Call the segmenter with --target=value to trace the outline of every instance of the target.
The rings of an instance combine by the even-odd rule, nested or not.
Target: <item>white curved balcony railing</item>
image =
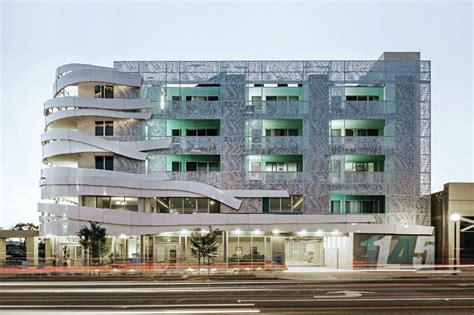
[[[123,195],[125,192],[128,196],[141,197],[152,197],[161,196],[166,197],[177,193],[190,193],[190,196],[199,196],[212,198],[232,208],[237,209],[240,207],[241,201],[236,198],[229,192],[225,191],[204,183],[189,181],[179,181],[165,180],[164,174],[135,174],[112,171],[61,167],[43,169],[40,184],[42,191],[42,198],[51,198],[59,196],[102,195]]]
[[[112,98],[108,98],[76,97],[71,96],[67,97],[53,98],[44,103],[45,116],[48,110],[59,108],[72,109],[78,109],[80,108],[89,109],[117,110],[118,111],[127,110],[150,109],[152,106],[149,99],[143,98],[130,99]]]
[[[127,86],[140,87],[142,78],[139,74],[119,72],[113,68],[99,67],[91,65],[69,64],[58,68],[59,73],[53,85],[53,96],[55,96],[63,89],[69,86],[87,82],[101,82]]]
[[[211,185],[219,187],[221,184],[221,172],[199,172],[195,171],[195,172],[190,171],[188,172],[164,172],[171,180],[190,181],[205,183]],[[158,171],[157,174],[161,174]]]
[[[169,148],[171,142],[171,138],[165,138],[153,140],[128,142],[114,141],[110,141],[103,138],[82,133],[77,131],[66,129],[52,129],[42,134],[41,139],[43,146],[43,159],[49,158],[56,155],[68,154],[84,152],[94,152],[93,150],[100,149],[96,152],[110,152],[130,158],[144,161],[147,154],[140,151],[146,151]]]
[[[95,109],[70,109],[64,110],[57,111],[45,117],[45,123],[46,127],[52,123],[60,120],[65,119],[77,117],[91,117],[89,116],[99,117],[119,119],[137,119],[141,120],[150,119],[152,114],[151,112],[125,112],[109,110]]]
[[[191,230],[199,226],[206,227],[210,225],[223,230],[229,230],[238,228],[244,230],[252,230],[257,228],[262,231],[271,231],[284,225],[287,230],[297,231],[314,228],[314,224],[327,225],[328,230],[337,230],[341,232],[354,232],[358,229],[368,231],[372,228],[376,220],[374,215],[364,214],[325,215],[315,214],[288,215],[282,214],[249,214],[245,213],[219,214],[173,214],[134,212],[125,210],[93,208],[73,205],[38,203],[38,212],[43,213],[44,222],[41,227],[44,234],[63,235],[75,234],[80,227],[80,222],[96,221],[106,225],[108,235],[118,236],[122,234],[132,235],[137,234],[156,234],[161,232],[180,231],[184,228]],[[67,218],[67,225],[60,221],[54,221],[48,222],[47,217]],[[406,233],[406,228],[400,227],[401,233]],[[394,229],[385,231],[387,233],[394,233]],[[378,230],[382,228],[377,226]],[[387,225],[383,226],[387,229]]]
[[[58,79],[67,74],[73,71],[75,71],[85,69],[92,69],[90,68],[109,70],[114,68],[99,66],[89,64],[71,63],[69,64],[62,65],[57,68],[56,69],[56,79]]]

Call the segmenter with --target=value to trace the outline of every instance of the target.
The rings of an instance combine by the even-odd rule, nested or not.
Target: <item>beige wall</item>
[[[95,135],[95,123],[96,119],[94,118],[88,117],[90,118],[83,118],[78,121],[77,126],[78,131],[83,133],[91,135]]]
[[[95,84],[93,83],[82,83],[78,85],[78,96],[81,97],[94,97],[94,88]]]

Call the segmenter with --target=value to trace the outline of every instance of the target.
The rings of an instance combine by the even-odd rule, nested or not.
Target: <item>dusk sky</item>
[[[470,1],[458,2],[449,1],[432,3],[426,1],[389,3],[371,2],[288,1],[240,2],[225,1],[215,2],[182,1],[128,2],[57,1],[52,2],[0,1],[1,39],[1,126],[0,130],[1,148],[0,227],[8,228],[18,222],[38,222],[37,203],[40,199],[39,180],[42,165],[40,136],[44,129],[43,102],[52,98],[52,84],[57,66],[69,63],[84,63],[112,67],[114,60],[234,60],[257,59],[290,60],[327,59],[377,59],[385,51],[420,51],[423,59],[432,61],[432,192],[441,190],[444,183],[474,181],[473,76],[473,5]]]

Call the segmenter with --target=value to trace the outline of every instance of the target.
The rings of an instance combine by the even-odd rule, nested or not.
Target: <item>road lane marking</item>
[[[447,299],[452,300],[474,300],[474,297],[448,297],[450,298],[442,297],[427,297],[405,298],[356,298],[358,299],[352,298],[331,298],[327,297],[324,299],[292,299],[294,300],[288,299],[245,299],[237,300],[237,302],[251,302],[255,303],[264,302],[317,302],[340,301],[439,301]]]
[[[326,298],[339,298],[343,297],[346,298],[350,298],[359,297],[363,295],[361,294],[367,294],[374,293],[376,292],[360,291],[336,291],[334,292],[328,292],[325,294],[339,294],[339,295],[333,296],[321,295],[317,296],[313,296],[313,298],[317,299]],[[341,297],[340,293],[341,294],[343,295]]]
[[[222,303],[218,304],[146,304],[124,305],[86,305],[82,304],[78,305],[20,305],[0,305],[0,309],[4,308],[13,309],[18,308],[22,309],[27,308],[55,308],[59,307],[74,308],[129,308],[146,308],[150,307],[161,308],[169,308],[204,307],[250,307],[255,306],[255,303]]]

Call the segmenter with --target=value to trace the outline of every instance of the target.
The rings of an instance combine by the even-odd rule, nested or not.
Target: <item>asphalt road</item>
[[[352,277],[338,276],[338,280],[317,280],[299,275],[299,279],[245,277],[240,279],[235,277],[215,277],[207,278],[191,277],[179,279],[161,279],[145,278],[117,281],[79,281],[71,279],[64,281],[0,281],[0,314],[50,314],[56,312],[75,314],[93,313],[114,314],[245,314],[249,313],[280,314],[395,314],[405,313],[418,314],[474,314],[474,276],[470,275],[417,276],[374,277],[364,280],[344,279]]]

